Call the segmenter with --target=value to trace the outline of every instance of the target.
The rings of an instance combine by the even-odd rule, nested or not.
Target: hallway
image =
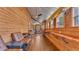
[[[51,44],[45,37],[44,38],[42,34],[37,34],[33,35],[32,41],[30,46],[28,50],[31,51],[53,51],[58,50],[54,47],[56,46],[53,46],[52,42]]]
[[[76,7],[25,7],[21,8],[15,7],[17,8],[12,7],[8,8],[10,7],[2,7],[4,8],[0,8],[0,51],[9,51],[7,50],[14,51],[18,50],[21,51],[79,51],[79,46],[78,48],[79,42],[79,9],[78,7],[74,8]]]

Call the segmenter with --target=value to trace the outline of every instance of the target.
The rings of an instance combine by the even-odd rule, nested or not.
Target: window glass
[[[56,22],[57,26],[55,27],[60,28],[64,26],[64,13],[60,14],[62,15],[59,15]]]
[[[73,15],[74,13],[73,17],[74,19],[73,20],[74,26],[79,26],[79,8],[78,7],[74,7],[73,10]]]
[[[50,19],[49,23],[50,21],[50,28],[51,28],[55,27],[53,25],[53,19]]]

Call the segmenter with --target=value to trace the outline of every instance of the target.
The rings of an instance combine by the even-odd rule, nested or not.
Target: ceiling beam
[[[49,20],[53,18],[59,17],[58,16],[62,11],[64,7],[60,7],[47,19]]]

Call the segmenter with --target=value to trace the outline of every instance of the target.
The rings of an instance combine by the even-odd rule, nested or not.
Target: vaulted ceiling
[[[29,13],[30,11],[31,16],[37,20],[39,20],[41,23],[44,19],[45,20],[58,8],[54,7],[28,7]],[[38,17],[39,14],[43,14],[42,15]]]

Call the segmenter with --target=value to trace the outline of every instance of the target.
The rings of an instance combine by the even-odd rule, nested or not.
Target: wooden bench
[[[61,31],[61,35],[62,34],[72,37],[77,38],[79,38],[79,32],[78,31],[74,32],[76,31]]]
[[[54,32],[66,35],[71,37],[78,38],[79,38],[79,29],[75,30],[77,29],[71,28],[69,29],[59,29],[58,31],[58,28],[55,32],[55,30],[51,30],[49,29],[44,31],[47,32]]]
[[[55,33],[53,34],[57,36],[61,38],[57,38],[60,39],[64,40],[64,41],[68,43],[66,44],[69,48],[71,50],[79,50],[79,46],[78,48],[79,43],[79,39],[77,38],[72,37],[61,34],[57,33]],[[62,39],[62,38],[63,38],[64,39]]]
[[[79,46],[78,48],[79,43],[79,39],[76,39],[72,37],[61,34],[52,32],[48,33],[46,33],[44,34],[46,38],[47,37],[50,41],[51,42],[52,42],[59,50],[64,51],[62,50],[67,51],[69,50],[72,51],[76,50],[74,51],[79,50]]]
[[[57,39],[53,36],[51,34],[49,35],[50,34],[45,34],[45,37],[48,38],[50,42],[54,44],[57,48],[58,49],[61,51],[68,50],[64,44],[65,43]]]

